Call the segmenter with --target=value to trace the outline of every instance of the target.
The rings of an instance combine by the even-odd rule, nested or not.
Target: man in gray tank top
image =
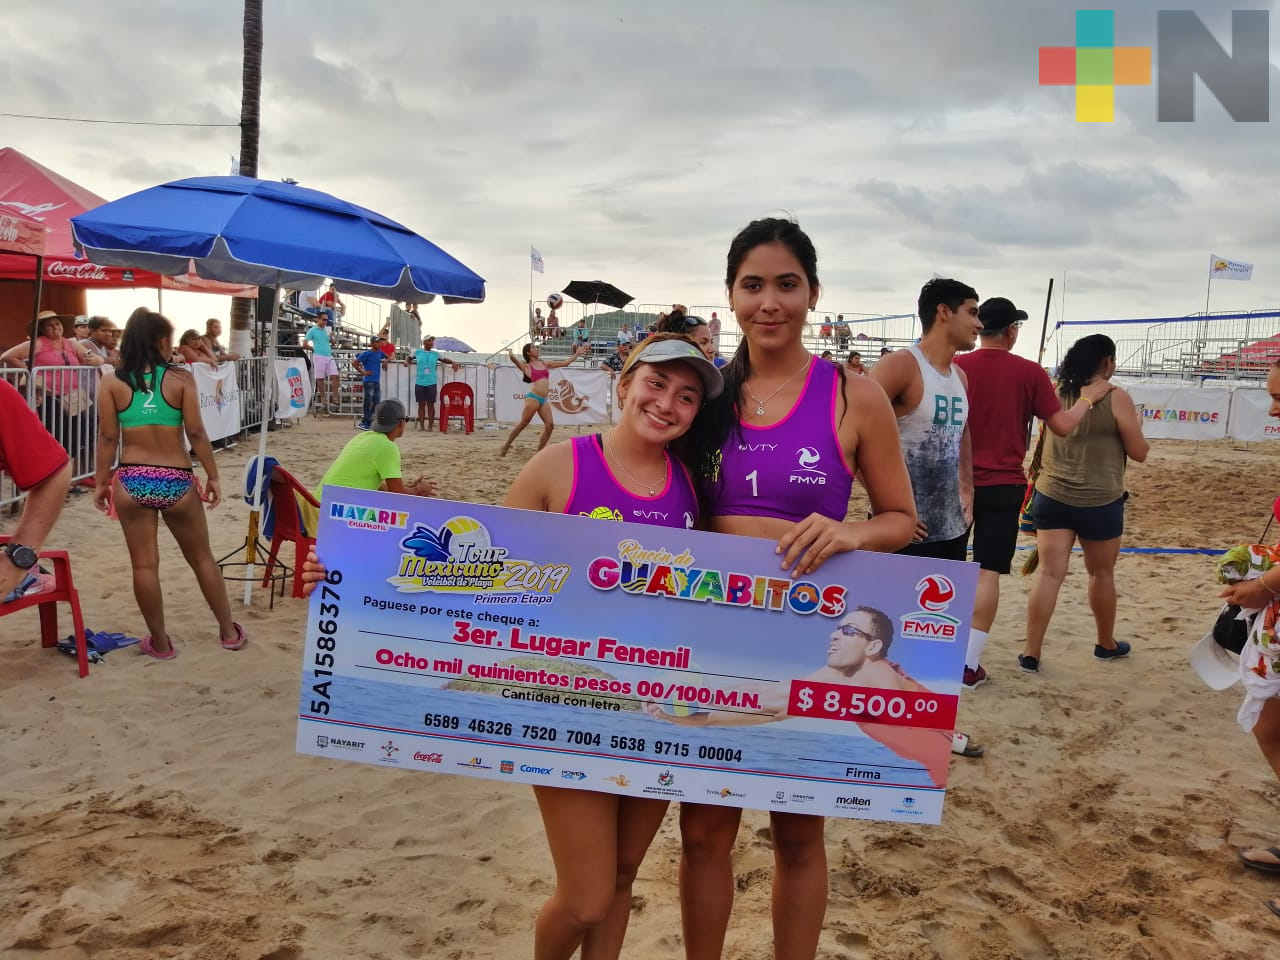
[[[886,391],[897,415],[903,453],[913,487],[919,520],[915,540],[899,553],[961,561],[966,559],[966,533],[972,517],[972,458],[967,423],[968,416],[967,383],[963,370],[951,363],[957,351],[973,349],[982,324],[978,318],[978,297],[972,288],[956,280],[935,278],[922,288],[918,304],[923,333],[917,344],[885,356],[870,372]]]
[[[884,388],[896,413],[904,459],[911,479],[918,516],[916,539],[898,552],[907,555],[966,561],[968,528],[972,519],[973,489],[971,446],[968,429],[967,380],[962,370],[952,363],[957,351],[974,349],[981,326],[976,290],[953,279],[936,278],[923,285],[918,302],[923,334],[917,344],[881,357],[869,375]],[[954,735],[952,752],[963,756],[978,757],[985,751],[958,730]]]

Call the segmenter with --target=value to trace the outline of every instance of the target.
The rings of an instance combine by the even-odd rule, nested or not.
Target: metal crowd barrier
[[[89,366],[34,367],[33,373],[36,383],[34,409],[45,427],[72,458],[72,481],[76,482],[93,476],[96,468],[97,438],[98,425],[96,404],[98,384],[102,375],[102,368]]]

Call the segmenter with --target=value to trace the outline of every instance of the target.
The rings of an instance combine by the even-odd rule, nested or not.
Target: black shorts
[[[1105,505],[1090,507],[1075,507],[1046,496],[1037,490],[1032,503],[1032,515],[1037,530],[1065,529],[1073,531],[1081,540],[1104,541],[1118,538],[1123,534],[1124,506],[1128,493]]]
[[[968,529],[963,534],[951,539],[909,544],[896,552],[901,555],[948,560],[965,561],[967,557],[967,551]]]
[[[1019,515],[1026,490],[1025,484],[976,487],[974,493],[973,558],[982,569],[1009,575],[1016,547],[1019,528]]]
[[[437,399],[437,395],[438,385],[423,386],[415,384],[415,398],[417,403],[425,403],[434,404]]]

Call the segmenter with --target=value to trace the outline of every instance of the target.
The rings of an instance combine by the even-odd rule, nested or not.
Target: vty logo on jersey
[[[901,617],[902,628],[901,635],[905,637],[951,643],[956,641],[959,619],[943,613],[956,596],[954,585],[947,577],[940,575],[930,575],[920,580],[916,585],[918,610]]]
[[[797,449],[797,464],[789,478],[789,483],[808,485],[826,485],[826,473],[817,467],[821,460],[821,454],[814,448],[805,446]]]

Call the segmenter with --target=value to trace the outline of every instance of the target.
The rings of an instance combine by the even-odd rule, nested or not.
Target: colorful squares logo
[[[1039,85],[1068,85],[1076,87],[1076,120],[1082,122],[1108,122],[1114,120],[1114,88],[1118,85],[1151,85],[1151,47],[1115,47],[1114,42],[1114,10],[1077,10],[1076,15],[1076,44],[1071,47],[1040,47],[1039,52]]]
[[[1114,48],[1114,10],[1076,10],[1076,46],[1080,48]]]

